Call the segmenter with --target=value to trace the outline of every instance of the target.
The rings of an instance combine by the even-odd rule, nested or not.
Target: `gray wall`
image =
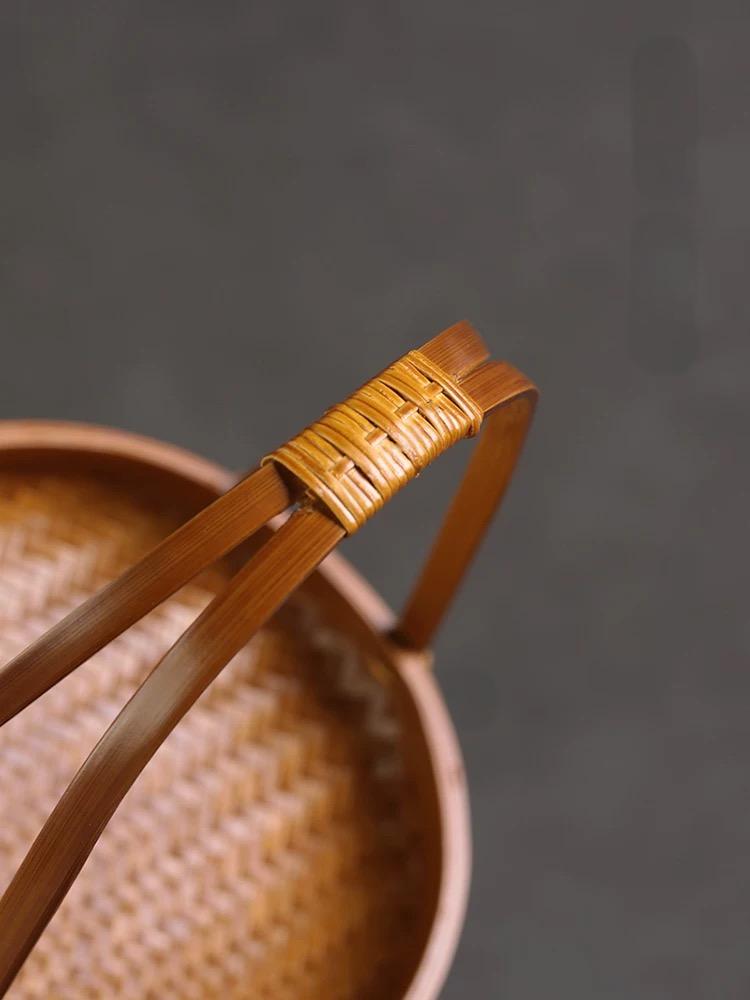
[[[118,425],[175,441],[241,469],[393,358],[464,315],[476,322],[495,350],[537,379],[544,396],[512,494],[438,644],[438,674],[464,746],[473,799],[476,865],[467,926],[444,996],[509,998],[740,998],[750,988],[750,752],[747,596],[749,240],[748,9],[744,3],[513,2],[103,3],[6,4],[0,14],[0,416],[60,417]],[[347,548],[392,601],[399,600],[459,469],[462,455],[433,469]]]

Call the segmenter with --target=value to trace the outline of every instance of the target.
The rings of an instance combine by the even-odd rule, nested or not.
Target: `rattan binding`
[[[478,433],[483,417],[482,410],[451,376],[416,349],[385,369],[381,374],[363,386],[344,402],[333,407],[318,421],[265,458],[261,464],[273,461],[293,472],[331,512],[349,534],[355,532],[400,489],[446,449],[462,438]]]

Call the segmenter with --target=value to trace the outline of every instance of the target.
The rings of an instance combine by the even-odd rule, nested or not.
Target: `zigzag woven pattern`
[[[207,1000],[211,998],[382,998],[398,995],[416,959],[424,881],[420,833],[394,706],[355,648],[323,624],[308,596],[289,604],[222,673],[164,744],[118,811],[9,992],[11,1000]],[[188,513],[160,514],[152,505],[85,478],[1,473],[0,478],[0,661],[9,658],[154,544]],[[222,584],[218,570],[179,592],[0,730],[0,891],[5,887],[68,781],[131,692]]]
[[[344,402],[332,408],[319,420],[263,460],[276,462],[288,469],[304,482],[313,496],[324,503],[349,533],[356,531],[394,494],[446,449],[463,437],[478,433],[482,420],[482,411],[455,381],[419,351],[412,351],[358,390]]]

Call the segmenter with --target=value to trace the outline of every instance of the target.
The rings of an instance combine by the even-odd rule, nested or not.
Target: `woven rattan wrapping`
[[[355,648],[324,626],[309,596],[288,605],[222,673],[159,751],[112,820],[73,887],[8,993],[13,1000],[84,1000],[89,997],[163,1000],[244,997],[386,998],[399,995],[418,946],[423,877],[419,833],[393,705]],[[7,659],[140,555],[187,514],[161,515],[150,503],[87,478],[4,473],[0,475],[0,660]],[[0,889],[5,886],[73,773],[134,688],[222,583],[219,572],[185,588],[0,730]],[[455,416],[455,433],[465,432],[467,418]]]
[[[482,422],[482,411],[457,383],[419,351],[412,351],[358,390],[343,403],[333,407],[318,421],[265,458],[263,462],[274,461],[287,468],[306,484],[312,495],[325,504],[349,533],[354,532],[382,507],[387,500],[447,448],[465,436],[477,433]]]

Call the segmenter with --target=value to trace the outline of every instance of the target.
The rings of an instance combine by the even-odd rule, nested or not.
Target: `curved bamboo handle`
[[[394,637],[399,643],[415,649],[424,649],[430,644],[508,487],[533,416],[538,394],[535,385],[510,365],[502,363],[491,363],[479,369],[464,382],[464,387],[481,406],[485,415],[485,427],[475,449],[461,484],[448,510],[437,537],[394,631]]]
[[[359,400],[354,408],[344,403],[273,456],[273,463],[256,472],[177,531],[135,567],[36,642],[0,672],[0,725],[210,562],[243,540],[279,509],[300,496],[300,479],[308,488],[308,500],[246,564],[153,669],[92,751],[46,822],[0,902],[0,996],[5,993],[34,944],[59,905],[126,792],[170,732],[216,675],[347,532],[363,523],[387,498],[453,441],[476,430],[486,412],[490,420],[397,632],[401,640],[421,646],[435,629],[505,489],[528,426],[536,393],[531,383],[509,366],[487,363],[484,344],[468,324],[458,324],[389,369],[348,401]],[[291,485],[277,469],[279,464],[294,473]]]
[[[438,335],[417,352],[462,390],[473,413],[436,443],[433,427],[413,412],[404,418],[396,407],[390,416],[375,415],[393,434],[406,433],[400,440],[410,454],[401,457],[395,471],[392,463],[378,479],[377,461],[368,465],[375,480],[375,493],[356,501],[353,516],[348,514],[345,503],[350,502],[352,472],[332,463],[330,472],[345,484],[344,501],[334,493],[331,507],[330,479],[313,478],[313,492],[348,531],[356,530],[363,503],[369,504],[368,517],[423,466],[464,432],[471,432],[486,413],[488,424],[426,566],[396,630],[395,637],[404,644],[421,649],[428,644],[456,590],[509,481],[533,411],[537,391],[531,382],[507,364],[485,363],[488,351],[469,323],[460,323]],[[300,495],[300,482],[287,483],[272,462],[251,474],[173,533],[132,568],[81,605],[7,664],[0,666],[0,726],[217,559],[233,549],[267,521],[293,503]],[[422,438],[403,430],[410,418],[419,420]],[[363,464],[369,459],[360,447],[370,448],[365,438],[352,453]],[[291,472],[304,473],[292,450]],[[387,458],[390,441],[379,443]]]

